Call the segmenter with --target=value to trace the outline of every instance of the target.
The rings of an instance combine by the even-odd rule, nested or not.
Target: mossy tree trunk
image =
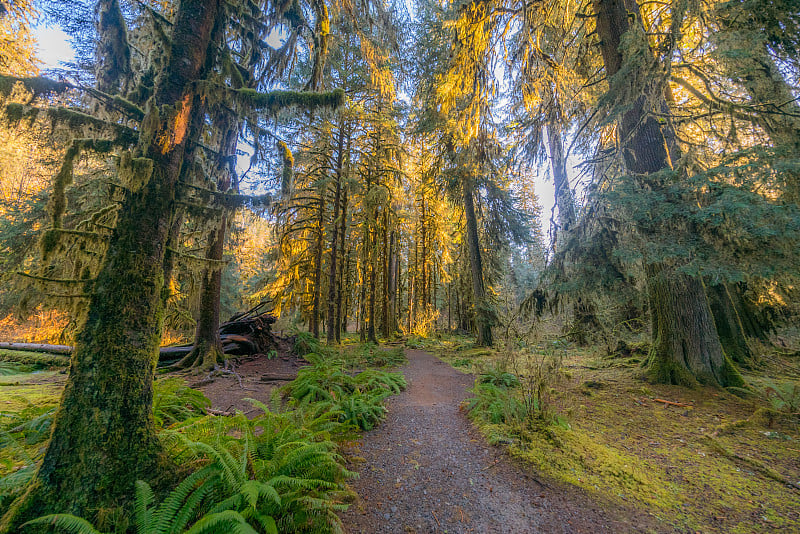
[[[337,274],[341,275],[341,271],[337,272],[339,261],[340,250],[339,243],[340,219],[345,141],[345,122],[340,120],[337,142],[337,151],[335,163],[335,183],[333,217],[331,228],[331,249],[329,267],[329,291],[327,303],[328,308],[327,313],[328,318],[327,325],[327,341],[331,343],[338,340],[337,332],[339,323],[336,318],[337,298],[337,289],[339,285],[337,281]]]
[[[350,250],[345,250],[345,243],[347,226],[348,210],[348,190],[346,187],[343,192],[342,203],[342,211],[340,219],[340,223],[339,236],[340,240],[339,245],[341,251],[340,258],[340,273],[337,293],[336,298],[336,314],[335,339],[337,343],[341,343],[341,333],[347,330],[347,316],[346,295],[349,291],[350,265]],[[348,153],[350,144],[348,140]]]
[[[655,381],[691,385],[698,381],[714,385],[739,386],[743,381],[723,352],[701,279],[681,273],[672,261],[650,262],[645,266],[653,321],[653,343],[648,362],[648,373]],[[662,114],[668,113],[663,87],[653,79],[629,105],[618,122],[618,134],[623,143],[622,150],[626,166],[640,187],[663,191],[668,202],[679,203],[686,201],[665,191],[664,184],[652,174],[672,167],[672,161],[680,153],[668,121],[659,120],[651,110],[657,110]],[[594,0],[594,8],[597,18],[597,31],[601,41],[601,51],[607,75],[610,79],[621,70],[624,60],[620,45],[622,36],[632,28],[632,24],[641,24],[638,6],[634,0]],[[675,220],[671,229],[644,227],[637,228],[645,238],[657,240],[663,231],[682,232],[692,231],[685,221]]]
[[[228,208],[223,207],[213,221],[207,243],[205,255],[207,262],[202,271],[199,305],[193,350],[178,364],[179,368],[192,366],[209,370],[225,358],[219,331],[222,283],[224,264],[224,246],[231,213]],[[215,164],[215,170],[218,192],[228,192],[232,185],[235,171],[234,164],[240,129],[239,121],[227,111],[218,116],[221,130],[220,144]]]
[[[477,220],[474,204],[474,184],[470,177],[465,177],[462,181],[462,188],[467,234],[467,244],[472,281],[473,303],[475,310],[475,317],[477,333],[476,345],[481,346],[492,346],[493,342],[491,317],[489,313],[489,303],[487,302],[483,274],[482,254],[478,235]]]
[[[386,299],[387,313],[387,317],[384,334],[388,337],[392,332],[397,331],[397,293],[398,259],[396,237],[396,230],[391,230],[389,237],[389,252],[387,260],[388,264],[387,283],[387,295]]]
[[[759,310],[758,306],[748,293],[748,289],[746,283],[740,282],[740,283],[728,285],[729,295],[734,304],[737,314],[740,319],[745,336],[751,338],[766,342],[769,341],[769,333],[773,328],[771,319]]]
[[[324,231],[326,210],[326,197],[327,183],[319,192],[320,196],[318,208],[317,235],[314,253],[314,284],[310,322],[310,333],[318,340],[320,333],[321,305],[323,264],[322,258],[323,256]]]
[[[182,165],[193,108],[192,82],[201,76],[210,47],[212,30],[220,10],[219,0],[183,0],[174,23],[169,62],[155,89],[154,100],[141,126],[140,143],[128,169],[123,157],[120,172],[132,172],[144,185],[138,190],[129,192],[120,208],[117,226],[110,241],[107,256],[92,290],[86,322],[77,338],[68,379],[53,425],[52,435],[39,470],[25,494],[18,499],[4,517],[0,531],[17,533],[20,523],[47,513],[66,512],[92,519],[109,514],[132,499],[135,480],[144,479],[162,487],[173,470],[157,438],[152,413],[153,377],[161,338],[165,299],[164,261],[169,234],[176,211],[174,196]]]
[[[754,355],[747,343],[743,324],[733,300],[731,290],[735,291],[735,286],[723,283],[707,284],[706,289],[709,302],[719,337],[726,355],[735,363],[750,366],[754,363]]]
[[[369,269],[368,314],[367,325],[367,341],[371,343],[377,343],[376,326],[376,302],[378,253],[377,234],[377,207],[375,207],[372,212],[370,228],[369,232],[370,234],[368,255]]]
[[[699,278],[664,269],[661,265],[654,264],[647,267],[648,283],[654,313],[657,318],[649,364],[648,373],[655,382],[692,386],[698,383],[728,386],[741,386],[745,383],[723,350],[713,316],[710,312],[704,286]]]

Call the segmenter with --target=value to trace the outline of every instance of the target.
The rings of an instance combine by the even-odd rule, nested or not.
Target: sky
[[[40,25],[34,29],[34,35],[38,41],[39,57],[42,61],[42,68],[45,69],[53,68],[58,66],[59,61],[68,61],[73,59],[74,53],[72,48],[68,40],[68,36],[57,26],[50,26]]]

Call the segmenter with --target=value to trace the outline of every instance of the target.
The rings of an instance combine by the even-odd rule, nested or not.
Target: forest
[[[0,533],[557,532],[791,532],[800,530],[800,73],[800,8],[794,0],[0,0]],[[68,36],[71,55],[54,67],[42,64],[38,28],[57,27]]]

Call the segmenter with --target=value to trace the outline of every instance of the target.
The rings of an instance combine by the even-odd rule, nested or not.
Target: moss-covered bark
[[[199,310],[197,318],[193,350],[176,365],[180,367],[198,366],[203,369],[210,369],[225,359],[219,331],[220,321],[220,304],[222,285],[224,247],[230,216],[229,210],[224,207],[219,216],[215,217],[208,238],[206,253],[207,263],[202,271]],[[229,192],[233,184],[235,155],[241,126],[239,121],[229,110],[223,110],[217,117],[217,126],[221,130],[219,150],[215,162],[215,173],[217,177],[217,190],[223,193]]]
[[[740,387],[744,385],[743,379],[724,352],[718,336],[714,320],[706,299],[704,286],[699,279],[652,264],[648,269],[648,285],[654,308],[651,312],[656,316],[657,329],[653,334],[653,341],[647,369],[648,376],[655,382],[695,386],[698,382],[703,384]]]
[[[215,365],[224,360],[224,353],[219,332],[220,318],[220,299],[222,284],[222,269],[220,263],[224,253],[224,244],[228,218],[224,212],[209,235],[206,255],[209,263],[203,270],[201,280],[199,311],[196,324],[194,346],[191,352],[176,365],[180,367],[197,367],[203,369],[212,369]]]
[[[134,481],[141,478],[161,487],[172,472],[156,435],[152,414],[153,377],[160,343],[165,301],[164,261],[170,229],[176,212],[174,196],[184,157],[188,126],[192,113],[192,82],[200,76],[208,54],[212,27],[221,9],[218,1],[183,0],[176,16],[169,64],[156,89],[155,99],[142,125],[136,156],[151,159],[153,166],[137,166],[138,172],[152,174],[136,177],[143,187],[130,192],[123,202],[104,264],[93,286],[87,318],[78,338],[60,408],[54,419],[52,435],[42,463],[29,489],[3,518],[0,532],[16,532],[23,522],[50,512],[68,512],[88,518],[106,517],[133,498]]]
[[[342,275],[338,268],[340,251],[338,234],[340,229],[339,221],[341,205],[345,141],[345,122],[340,120],[337,142],[337,149],[335,169],[335,183],[333,216],[331,230],[329,272],[327,309],[327,343],[337,341],[338,322],[336,317],[337,293],[337,275]]]
[[[654,381],[690,385],[697,382],[726,386],[742,386],[743,380],[723,352],[701,279],[684,274],[669,260],[650,261],[646,260],[646,271],[653,326],[653,343],[648,363],[648,374]],[[670,193],[658,171],[671,168],[681,154],[674,134],[668,121],[656,118],[656,111],[663,116],[669,113],[662,86],[656,78],[643,75],[630,102],[626,102],[618,122],[619,137],[626,166],[639,188],[662,191],[666,202],[677,204],[689,201]],[[601,52],[612,90],[626,91],[630,75],[621,80],[616,76],[625,67],[631,70],[648,68],[648,64],[626,65],[626,61],[646,62],[646,58],[626,59],[620,47],[624,35],[630,31],[643,32],[638,5],[634,0],[594,0],[598,34],[601,40]],[[690,222],[677,218],[667,228],[641,223],[637,229],[646,239],[658,240],[669,232],[676,234],[693,232]]]
[[[754,362],[754,355],[747,343],[744,328],[737,309],[732,299],[731,290],[735,291],[735,286],[719,283],[719,284],[706,284],[706,291],[718,334],[725,353],[734,363],[751,366]]]
[[[493,346],[491,309],[487,301],[484,282],[482,257],[477,226],[477,219],[474,204],[474,186],[472,180],[466,176],[462,181],[462,189],[466,224],[467,228],[467,244],[469,255],[475,311],[477,334],[476,344],[480,346]]]
[[[95,71],[97,82],[97,89],[108,94],[124,94],[132,76],[130,60],[131,55],[128,43],[125,21],[121,12],[118,0],[100,0],[96,6],[96,20],[98,40],[95,52]]]

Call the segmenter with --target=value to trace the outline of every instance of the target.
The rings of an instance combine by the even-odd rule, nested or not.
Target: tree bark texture
[[[467,242],[472,280],[473,300],[477,333],[477,346],[492,346],[493,342],[492,331],[492,323],[488,308],[489,304],[486,300],[485,288],[483,274],[482,256],[478,234],[477,221],[474,204],[474,186],[472,181],[468,176],[462,182],[464,208],[467,231]]]
[[[320,305],[322,289],[322,282],[323,264],[322,260],[323,254],[324,232],[326,205],[326,192],[327,186],[320,191],[320,198],[318,210],[317,235],[314,264],[314,288],[310,324],[310,329],[313,336],[318,339],[320,332],[320,322],[321,314]]]
[[[704,287],[698,278],[666,272],[657,265],[649,265],[648,270],[648,285],[652,297],[653,311],[658,317],[658,328],[653,341],[649,372],[656,382],[693,386],[696,382],[713,385],[734,386],[744,385],[740,375],[722,349],[713,316],[709,312]]]
[[[164,259],[169,232],[175,212],[174,194],[184,157],[193,102],[192,83],[200,77],[210,47],[212,30],[221,7],[218,0],[183,0],[173,26],[169,64],[156,86],[155,100],[142,124],[137,158],[122,158],[120,172],[134,172],[144,185],[137,191],[131,191],[123,202],[104,263],[94,284],[85,325],[79,333],[60,407],[55,415],[52,434],[41,465],[27,492],[16,501],[1,522],[0,531],[16,533],[21,522],[49,513],[70,513],[92,519],[97,512],[115,510],[132,498],[135,480],[143,479],[163,488],[172,468],[156,435],[152,412],[153,379],[161,336],[165,301]]]
[[[732,361],[742,365],[749,366],[754,362],[754,355],[747,343],[742,322],[732,297],[731,290],[735,291],[735,286],[723,283],[706,285],[707,294],[718,334],[725,353]]]
[[[336,331],[339,323],[336,319],[337,266],[338,262],[339,246],[338,238],[341,196],[342,192],[342,178],[344,158],[344,149],[345,127],[343,120],[340,125],[337,143],[337,149],[335,175],[336,182],[335,186],[333,216],[331,236],[331,253],[329,265],[329,285],[328,306],[327,339],[329,343],[336,341]]]

